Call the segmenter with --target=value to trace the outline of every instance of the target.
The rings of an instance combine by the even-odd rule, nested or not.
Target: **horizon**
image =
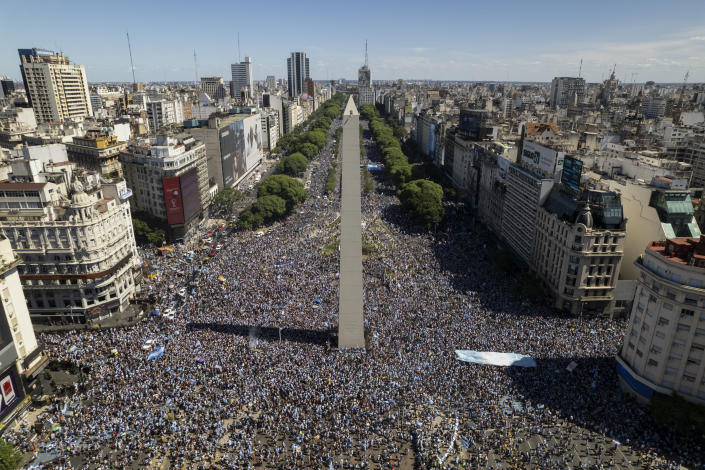
[[[74,63],[84,65],[89,82],[132,82],[126,34],[129,30],[137,82],[194,82],[195,74],[193,51],[197,53],[198,77],[219,76],[230,79],[229,65],[237,61],[239,32],[241,57],[252,56],[254,80],[262,81],[268,74],[280,79],[286,77],[286,59],[292,51],[304,51],[311,60],[311,77],[317,80],[336,80],[357,75],[357,69],[364,64],[365,40],[369,45],[369,64],[373,80],[393,80],[414,75],[416,80],[490,82],[549,82],[554,76],[578,76],[582,59],[582,77],[589,83],[599,83],[606,79],[616,63],[618,79],[624,83],[682,83],[686,71],[690,73],[690,84],[705,81],[705,4],[673,3],[663,12],[655,1],[639,2],[639,10],[628,4],[599,1],[588,7],[549,1],[536,4],[469,5],[452,3],[432,10],[420,2],[405,3],[405,8],[363,1],[358,11],[346,12],[347,23],[367,25],[346,35],[340,34],[340,18],[324,2],[284,15],[255,15],[240,24],[232,24],[231,18],[242,18],[237,6],[221,2],[210,7],[221,13],[205,21],[194,21],[186,14],[193,5],[179,0],[168,5],[121,2],[118,14],[109,6],[80,1],[67,8],[62,4],[44,3],[41,14],[14,3],[6,7],[0,26],[7,34],[0,53],[0,74],[21,82],[17,49],[35,47],[64,52]],[[268,12],[280,12],[288,4],[275,2],[268,5]],[[120,12],[132,12],[128,19]]]

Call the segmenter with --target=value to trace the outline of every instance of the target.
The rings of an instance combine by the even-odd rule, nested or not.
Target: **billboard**
[[[579,190],[583,165],[581,160],[568,156],[567,155],[564,159],[561,181],[563,184],[575,190]]]
[[[185,221],[189,221],[199,213],[201,209],[201,204],[197,170],[196,168],[192,168],[179,177],[183,207],[183,216]]]
[[[162,179],[164,196],[164,200],[167,216],[167,220],[169,225],[180,224],[184,222],[184,215],[181,191],[179,177],[166,177]]]
[[[14,408],[23,397],[23,391],[17,387],[17,378],[13,372],[15,370],[11,368],[0,376],[0,416],[4,417]]]
[[[261,117],[259,114],[255,114],[243,120],[244,136],[246,169],[249,170],[256,166],[263,157],[262,150],[262,138]]]
[[[497,179],[503,182],[506,182],[508,176],[509,168],[511,164],[510,160],[502,156],[497,156]]]
[[[533,166],[548,174],[554,175],[559,174],[563,167],[563,163],[565,152],[558,152],[552,149],[530,141],[524,141],[521,157],[521,161]]]

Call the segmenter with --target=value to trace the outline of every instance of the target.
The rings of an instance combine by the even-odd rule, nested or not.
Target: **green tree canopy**
[[[287,210],[291,211],[295,205],[302,202],[306,199],[307,194],[302,183],[296,179],[289,176],[280,174],[271,176],[261,181],[258,187],[258,199],[267,195],[275,195],[280,197],[286,201]]]
[[[282,158],[277,165],[277,171],[290,176],[299,176],[304,173],[308,164],[308,159],[302,154],[297,152]]]
[[[0,439],[0,470],[14,470],[19,469],[22,461],[22,454],[18,451],[9,443],[3,439]]]
[[[261,226],[265,222],[261,214],[253,212],[251,207],[242,211],[239,215],[237,225],[238,229],[244,230],[248,230],[255,229]]]
[[[444,209],[442,203],[443,191],[441,186],[429,180],[415,180],[401,186],[397,194],[404,210],[411,214],[417,222],[429,227],[438,223],[443,219],[444,213]]]
[[[232,214],[233,205],[243,197],[242,193],[237,189],[230,187],[226,187],[219,191],[218,191],[213,199],[212,204],[215,211],[228,215]]]
[[[256,202],[252,206],[252,212],[261,216],[264,222],[268,222],[283,217],[287,212],[287,205],[285,200],[278,196],[274,195],[267,195],[258,198]]]
[[[313,144],[308,142],[304,142],[297,146],[297,151],[303,154],[310,160],[316,156],[318,152],[318,148]]]

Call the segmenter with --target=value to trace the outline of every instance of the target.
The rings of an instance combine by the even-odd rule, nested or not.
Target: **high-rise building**
[[[310,77],[309,60],[305,52],[292,52],[291,57],[287,59],[288,83],[288,91],[290,97],[298,97],[304,90],[304,79]]]
[[[367,43],[365,44],[365,63],[358,71],[358,107],[365,104],[374,104],[375,100],[374,90],[372,87],[371,76],[371,72],[368,66]]]
[[[268,75],[266,78],[266,87],[268,91],[272,91],[276,89],[277,87],[276,79],[274,75]]]
[[[585,92],[585,81],[583,78],[563,77],[555,77],[552,82],[549,100],[551,108],[565,108],[583,103]]]
[[[231,86],[231,96],[236,99],[240,98],[243,90],[247,89],[247,96],[251,98],[254,94],[254,90],[252,70],[252,64],[251,57],[247,56],[243,62],[231,64],[232,79]]]
[[[228,95],[228,91],[225,85],[225,83],[222,77],[201,77],[201,90],[205,93],[211,98],[216,100],[224,99]]]
[[[177,136],[158,135],[155,139],[133,141],[120,155],[120,160],[123,165],[125,178],[130,186],[134,188],[134,196],[131,202],[136,211],[144,212],[168,225],[167,238],[172,241],[181,241],[190,239],[205,214],[206,209],[210,202],[208,179],[208,170],[205,145],[191,136]]]
[[[66,144],[66,150],[70,161],[78,163],[82,167],[99,172],[104,175],[110,175],[114,177],[122,177],[122,168],[118,158],[119,154],[126,146],[126,142],[119,142],[117,137],[110,132],[102,129],[87,131],[85,135],[80,137],[73,137],[72,142]]]
[[[673,238],[649,243],[643,255],[634,262],[640,273],[630,318],[622,348],[617,357],[617,371],[622,388],[636,396],[639,401],[648,402],[655,393],[670,395],[674,392],[686,400],[705,405],[705,308],[705,235],[697,238]]]
[[[147,103],[147,113],[150,129],[154,133],[160,129],[171,124],[180,124],[183,120],[183,108],[181,102],[170,100],[160,100],[158,101],[151,101]]]
[[[21,62],[20,67],[28,100],[30,104],[34,109],[36,117],[38,123],[49,122],[59,122],[71,118],[93,116],[85,70],[82,65],[71,64],[69,58],[60,53],[33,48],[33,49],[18,49]]]

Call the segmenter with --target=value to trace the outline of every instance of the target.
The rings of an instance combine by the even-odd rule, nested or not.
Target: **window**
[[[659,346],[655,345],[652,345],[651,350],[652,352],[656,354],[660,354],[662,351],[662,350]]]
[[[665,338],[665,334],[661,331],[657,331],[655,334],[655,336],[661,339],[663,339]]]
[[[701,361],[700,359],[690,357],[687,359],[687,363],[691,365],[700,365]]]
[[[667,325],[669,324],[669,320],[663,317],[659,317],[658,321],[658,325],[661,326]]]
[[[678,353],[672,353],[669,355],[669,359],[675,360],[679,360],[682,359],[682,355]]]
[[[684,300],[684,303],[688,305],[693,305],[693,306],[697,305],[697,300],[690,297],[686,296]]]
[[[694,312],[693,310],[685,309],[681,309],[681,313],[680,315],[681,317],[686,316],[690,317],[694,316]]]
[[[647,363],[647,365],[652,367],[656,367],[658,366],[658,362],[653,359],[649,359]]]
[[[672,375],[677,373],[677,369],[672,367],[666,367],[665,372],[666,375]]]

